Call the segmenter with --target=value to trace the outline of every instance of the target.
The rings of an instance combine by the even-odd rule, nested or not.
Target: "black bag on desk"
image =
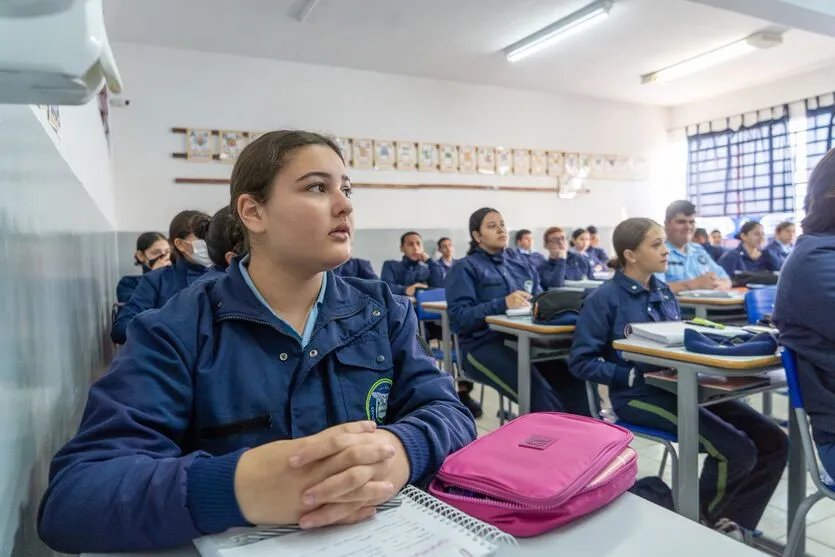
[[[735,274],[732,278],[732,283],[733,287],[744,287],[749,284],[772,285],[776,285],[778,281],[778,275],[767,271],[743,271]]]
[[[537,324],[558,326],[575,325],[581,308],[585,292],[573,290],[550,290],[537,295],[532,301],[532,321]]]

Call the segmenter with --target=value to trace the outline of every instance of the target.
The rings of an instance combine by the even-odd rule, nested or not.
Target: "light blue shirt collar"
[[[293,327],[278,314],[267,302],[252,281],[247,268],[250,256],[246,255],[239,263],[239,268],[244,280],[251,290],[253,294],[262,304],[266,308],[290,330],[301,343],[303,348],[310,342],[312,335],[314,326],[318,316],[319,307],[323,301],[327,284],[327,273],[324,273],[319,293],[316,302],[313,306],[307,318],[301,338]]]

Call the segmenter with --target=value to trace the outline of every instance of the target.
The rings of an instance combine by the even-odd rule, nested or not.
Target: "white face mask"
[[[193,263],[208,268],[214,264],[209,256],[206,241],[198,239],[191,242],[193,252],[190,256]]]

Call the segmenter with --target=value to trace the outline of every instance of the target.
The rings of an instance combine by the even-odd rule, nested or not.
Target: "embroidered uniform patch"
[[[369,390],[366,397],[365,406],[367,419],[373,421],[378,424],[384,424],[387,412],[388,399],[393,381],[387,377],[376,381]]]

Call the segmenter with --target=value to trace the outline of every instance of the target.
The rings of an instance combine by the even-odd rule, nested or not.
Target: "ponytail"
[[[616,271],[621,270],[625,267],[624,263],[617,257],[612,257],[607,263],[607,267],[611,269]]]
[[[469,243],[469,247],[467,253],[466,251],[466,255],[473,255],[479,247],[477,242],[475,240],[471,239]]]

